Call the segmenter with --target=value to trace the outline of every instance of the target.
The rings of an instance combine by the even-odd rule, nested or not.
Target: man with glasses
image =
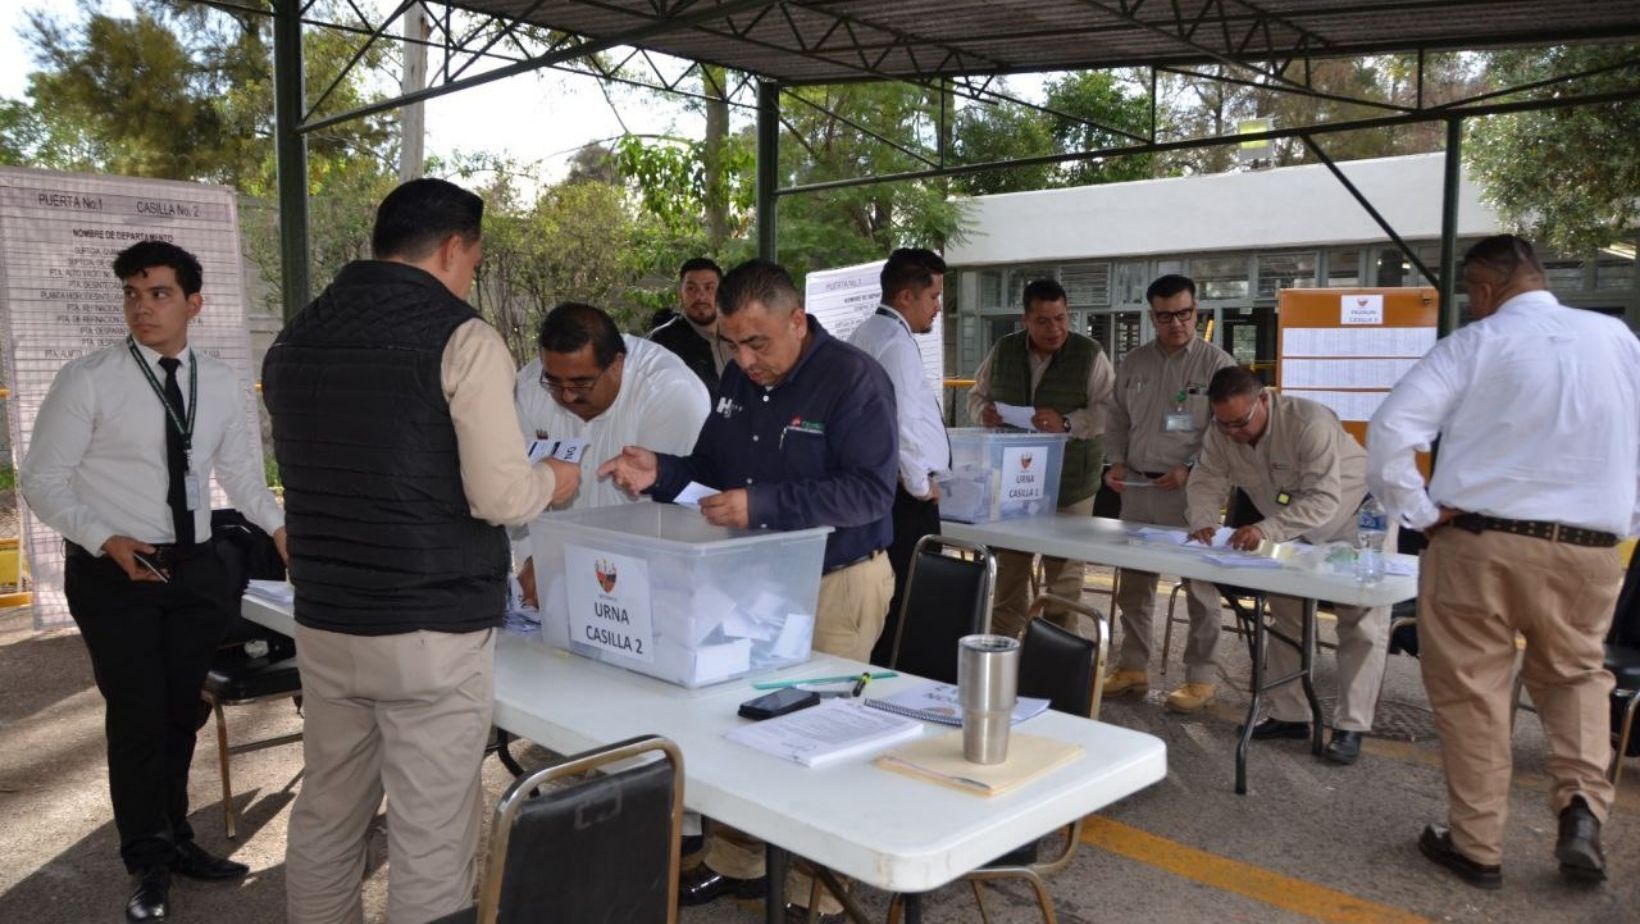
[[[1246,493],[1263,519],[1236,529],[1229,538],[1231,548],[1254,550],[1262,543],[1303,539],[1312,543],[1355,542],[1358,508],[1366,496],[1366,451],[1346,432],[1333,411],[1316,402],[1267,392],[1253,372],[1232,365],[1217,372],[1207,386],[1212,422],[1187,485],[1187,520],[1192,540],[1211,543],[1226,499],[1237,487]],[[1322,756],[1335,764],[1353,764],[1359,755],[1361,736],[1371,728],[1387,654],[1389,607],[1334,606],[1337,619],[1339,692],[1332,737]],[[1275,638],[1265,649],[1266,677],[1281,677],[1296,673],[1302,663],[1295,643],[1301,636],[1304,616],[1302,600],[1275,594],[1269,598],[1276,632],[1296,641],[1292,645]],[[1310,711],[1300,683],[1284,684],[1269,694],[1270,717],[1253,727],[1253,739],[1310,737]],[[1386,548],[1395,548],[1394,526],[1386,538]]]
[[[1475,243],[1461,262],[1473,322],[1443,339],[1403,377],[1375,414],[1369,429],[1369,481],[1398,521],[1430,536],[1421,564],[1419,594],[1420,665],[1435,716],[1447,781],[1449,827],[1429,825],[1419,841],[1424,855],[1478,888],[1500,888],[1503,833],[1510,795],[1511,682],[1519,633],[1527,639],[1520,673],[1549,737],[1550,804],[1560,818],[1555,854],[1563,876],[1579,883],[1606,878],[1599,831],[1615,796],[1605,772],[1612,755],[1608,721],[1613,678],[1604,668],[1604,648],[1623,574],[1616,546],[1621,536],[1640,534],[1640,343],[1622,321],[1560,304],[1546,288],[1544,270],[1527,241],[1503,234]],[[1440,458],[1427,488],[1414,457],[1440,437]]]
[[[587,440],[578,461],[605,459],[618,454],[624,445],[639,444],[672,453],[687,453],[693,446],[710,408],[706,388],[681,359],[667,349],[636,336],[622,335],[608,314],[591,305],[565,301],[544,318],[538,335],[539,357],[518,372],[514,394],[520,426],[526,438]],[[583,478],[568,503],[554,509],[576,509],[617,505],[635,500],[608,480]],[[526,556],[518,574],[526,603],[535,603],[533,561]],[[513,531],[514,542],[524,538],[527,528]]]
[[[1105,407],[1115,380],[1113,365],[1098,341],[1071,331],[1066,291],[1052,278],[1030,282],[1023,291],[1024,330],[1003,337],[977,369],[968,400],[968,415],[988,428],[1002,425],[995,402],[1033,407],[1032,425],[1037,431],[1068,434],[1058,492],[1058,511],[1091,516],[1103,463],[1102,435],[1105,428]],[[1032,555],[1013,551],[997,551],[997,589],[992,621],[992,632],[1017,636],[1024,630]],[[1081,599],[1084,564],[1050,556],[1042,558],[1048,592],[1073,601]],[[1045,616],[1075,632],[1077,616],[1050,608]]]
[[[1134,523],[1187,526],[1185,485],[1199,453],[1208,419],[1208,383],[1218,370],[1236,365],[1231,355],[1196,335],[1196,286],[1183,275],[1163,275],[1149,286],[1146,297],[1157,333],[1154,340],[1130,352],[1119,365],[1108,411],[1105,447],[1111,465],[1104,482],[1121,496],[1121,519]],[[1125,569],[1121,572],[1115,601],[1121,616],[1123,640],[1117,668],[1106,681],[1104,694],[1147,693],[1158,575]],[[1167,696],[1167,708],[1180,712],[1195,712],[1214,701],[1215,651],[1221,629],[1217,588],[1207,582],[1185,581],[1190,630],[1184,652],[1186,682]]]

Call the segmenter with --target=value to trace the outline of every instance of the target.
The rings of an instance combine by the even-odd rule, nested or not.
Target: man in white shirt
[[[899,477],[892,514],[893,538],[888,553],[896,584],[882,632],[873,648],[871,662],[888,665],[892,652],[915,544],[926,535],[939,535],[938,483],[931,476],[950,467],[950,452],[935,386],[928,382],[914,334],[928,334],[942,306],[945,263],[930,250],[905,248],[893,251],[880,273],[881,306],[850,335],[849,342],[875,358],[887,371],[895,393],[898,434]]]
[[[621,334],[608,314],[591,305],[569,302],[556,306],[544,319],[538,337],[540,356],[517,373],[515,398],[520,426],[527,438],[586,440],[578,460],[600,460],[619,455],[625,445],[643,445],[661,452],[684,455],[692,451],[710,406],[706,388],[678,356],[661,346],[635,336]],[[586,478],[562,509],[579,509],[649,501],[631,496],[608,479]],[[527,603],[535,599],[533,563],[527,556],[519,575]]]
[[[1428,825],[1419,842],[1424,855],[1475,886],[1499,889],[1510,776],[1511,682],[1518,633],[1526,637],[1522,676],[1550,739],[1550,803],[1560,816],[1555,854],[1567,879],[1588,882],[1605,878],[1599,832],[1615,794],[1605,772],[1612,755],[1608,721],[1613,678],[1603,668],[1603,646],[1623,577],[1617,541],[1640,531],[1640,342],[1620,321],[1562,305],[1546,290],[1543,269],[1526,241],[1502,234],[1480,241],[1466,253],[1461,267],[1473,322],[1442,340],[1400,380],[1370,423],[1368,478],[1372,491],[1401,522],[1430,536],[1421,564],[1419,595],[1420,664],[1440,735],[1449,796],[1448,826]],[[1413,459],[1440,437],[1439,462],[1427,489]]]
[[[212,856],[196,845],[188,819],[188,772],[200,720],[199,693],[211,660],[237,609],[237,591],[210,545],[209,475],[213,470],[234,506],[271,535],[285,556],[284,515],[266,486],[263,460],[253,450],[245,419],[246,386],[224,362],[188,348],[188,324],[202,310],[202,271],[196,257],[168,242],[144,241],[117,255],[113,269],[123,286],[127,339],[66,363],[41,405],[20,474],[22,494],[37,515],[65,538],[65,588],[69,606],[91,656],[96,683],[107,704],[106,727],[110,787],[122,858],[138,881],[125,911],[129,922],[165,919],[172,872],[200,880],[243,877],[247,866]]]

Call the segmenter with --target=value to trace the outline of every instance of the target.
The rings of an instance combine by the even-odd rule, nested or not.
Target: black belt
[[[1167,472],[1149,472],[1134,470],[1139,474],[1152,480],[1155,480],[1160,478],[1167,474]]]
[[[188,560],[207,553],[212,549],[212,540],[208,540],[189,546],[180,546],[174,543],[148,543],[155,549],[155,553],[148,557],[160,567],[165,567],[172,563]],[[65,558],[69,559],[82,558],[92,559],[97,557],[87,549],[71,541],[64,540]]]
[[[827,567],[823,570],[823,574],[830,574],[871,560],[883,553],[883,550],[878,549],[850,561],[833,566]]]
[[[1565,525],[1550,521],[1531,521],[1500,518],[1471,513],[1463,513],[1454,517],[1449,523],[1459,528],[1477,534],[1487,531],[1495,531],[1581,546],[1608,548],[1618,545],[1619,537],[1613,533]]]

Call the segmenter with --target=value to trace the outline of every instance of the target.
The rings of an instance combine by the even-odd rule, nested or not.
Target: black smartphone
[[[818,704],[821,698],[817,692],[788,687],[755,698],[742,703],[739,708],[739,716],[757,720],[761,720],[783,715]]]
[[[133,558],[136,563],[151,573],[162,582],[169,582],[169,577],[166,571],[159,563],[156,556],[152,558],[140,552],[133,552]]]

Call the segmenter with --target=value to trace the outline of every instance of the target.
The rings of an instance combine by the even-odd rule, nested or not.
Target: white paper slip
[[[583,453],[587,445],[587,440],[567,438],[565,439],[533,439],[528,449],[528,458],[532,465],[548,458],[553,458],[578,465],[581,461]]]
[[[707,487],[691,480],[673,499],[673,503],[681,506],[698,507],[702,499],[720,493],[717,489]]]
[[[864,706],[852,700],[832,699],[819,705],[775,718],[736,728],[726,733],[728,740],[807,766],[815,767],[863,754],[875,752],[890,745],[919,736],[923,727],[920,722]]]
[[[1116,483],[1125,488],[1150,488],[1155,487],[1155,482],[1148,480],[1124,480]]]
[[[962,720],[958,686],[950,684],[930,682],[881,699],[866,698],[865,705],[918,720],[960,727]],[[1017,724],[1045,712],[1049,707],[1048,699],[1017,697],[1010,724]]]
[[[257,580],[250,580],[245,592],[255,597],[275,603],[293,604],[295,594],[293,585],[283,581]]]
[[[1207,545],[1190,541],[1189,532],[1183,529],[1159,527],[1137,527],[1132,529],[1131,536],[1139,541],[1164,545],[1187,546],[1197,549],[1206,550]],[[1236,531],[1228,527],[1219,527],[1215,531],[1211,544],[1212,548],[1223,549],[1228,548],[1229,537]]]
[[[997,401],[994,406],[1003,424],[1025,430],[1035,432],[1037,429],[1032,421],[1035,411],[1033,407],[1011,405]]]
[[[1398,576],[1416,576],[1418,573],[1418,566],[1416,562],[1404,562],[1388,559],[1385,563],[1385,573]]]
[[[1230,552],[1226,553],[1210,552],[1202,557],[1211,564],[1229,568],[1256,569],[1279,569],[1285,566],[1280,560],[1248,554]]]

